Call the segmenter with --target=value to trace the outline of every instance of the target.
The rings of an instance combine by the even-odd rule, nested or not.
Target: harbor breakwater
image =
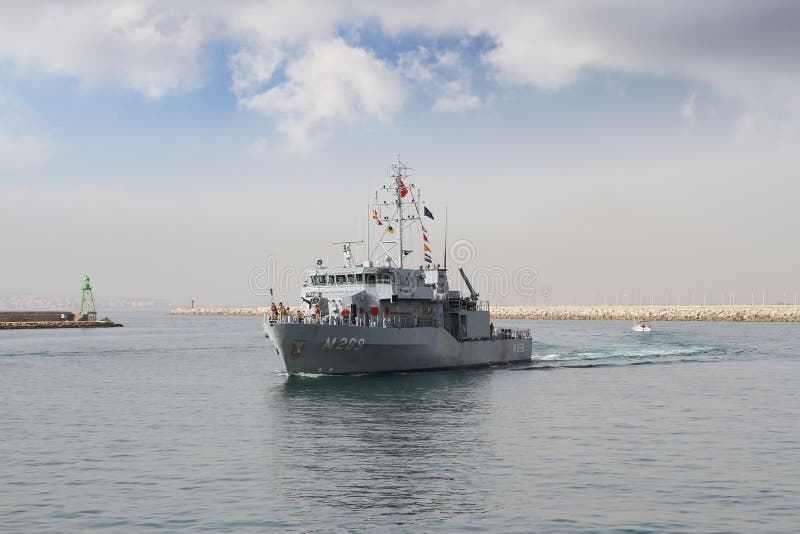
[[[123,325],[109,320],[91,321],[63,321],[8,321],[0,322],[0,330],[35,329],[72,328],[97,328],[122,327]]]
[[[491,307],[492,319],[555,320],[627,320],[672,321],[718,321],[741,322],[800,322],[800,306],[780,305],[764,306],[567,306],[552,305],[548,306]],[[268,307],[253,307],[245,308],[223,307],[187,308],[174,308],[169,312],[173,315],[208,316],[260,316],[267,312]]]
[[[737,306],[535,306],[513,307],[491,307],[491,314],[494,319],[559,320],[626,320],[671,321],[714,321],[737,322],[800,322],[800,306],[781,305],[769,306]]]
[[[199,316],[263,316],[270,308],[266,307],[178,307],[170,310],[170,315]]]

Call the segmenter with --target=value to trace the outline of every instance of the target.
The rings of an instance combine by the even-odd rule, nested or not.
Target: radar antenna
[[[343,267],[348,268],[352,268],[352,257],[351,246],[354,244],[359,244],[363,243],[363,240],[357,240],[353,241],[347,241],[335,242],[331,244],[338,245],[343,245],[342,251],[343,255],[344,263]]]

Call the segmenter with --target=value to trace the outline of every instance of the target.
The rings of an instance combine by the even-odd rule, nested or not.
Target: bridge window
[[[372,285],[376,284],[376,275],[374,274],[367,274],[366,276],[366,280],[367,284],[371,284]]]

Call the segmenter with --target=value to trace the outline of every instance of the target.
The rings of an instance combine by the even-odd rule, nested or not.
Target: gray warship
[[[470,294],[450,289],[445,254],[444,266],[433,263],[430,241],[425,219],[434,219],[433,214],[420,199],[419,189],[409,181],[409,169],[399,160],[392,166],[388,182],[377,192],[369,210],[371,231],[367,232],[367,248],[369,260],[354,261],[353,245],[363,245],[363,241],[340,242],[343,258],[342,267],[327,266],[323,260],[317,260],[316,266],[305,271],[299,306],[289,311],[274,304],[264,318],[264,332],[284,361],[288,374],[353,374],[427,371],[500,365],[530,361],[532,350],[531,331],[496,327],[491,323],[488,301],[481,300],[463,269],[458,270]],[[417,266],[407,267],[411,259],[418,259]],[[374,244],[370,240],[372,232],[377,234]]]

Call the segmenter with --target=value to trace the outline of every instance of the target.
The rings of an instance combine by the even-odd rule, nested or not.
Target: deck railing
[[[365,314],[359,314],[346,318],[340,316],[290,315],[279,316],[271,315],[265,316],[265,320],[272,324],[284,323],[293,324],[313,324],[347,326],[356,326],[382,328],[404,328],[427,327],[438,327],[438,322],[432,317],[424,316],[393,315],[381,317],[375,317]]]
[[[494,339],[525,339],[530,338],[530,329],[520,329],[522,330],[514,329],[501,328],[496,330],[494,334]]]
[[[365,314],[361,314],[345,319],[340,316],[331,315],[318,317],[313,315],[304,315],[300,316],[296,315],[266,315],[265,320],[271,325],[282,323],[291,324],[354,326],[378,328],[405,328],[428,327],[439,327],[438,323],[434,318],[426,316],[391,315],[378,318]],[[498,340],[509,339],[525,339],[530,338],[530,329],[521,329],[499,328],[494,330],[491,336],[477,339],[494,339]]]
[[[489,302],[484,300],[478,301],[465,300],[461,298],[452,298],[448,300],[448,310],[452,312],[453,311],[490,311]]]

